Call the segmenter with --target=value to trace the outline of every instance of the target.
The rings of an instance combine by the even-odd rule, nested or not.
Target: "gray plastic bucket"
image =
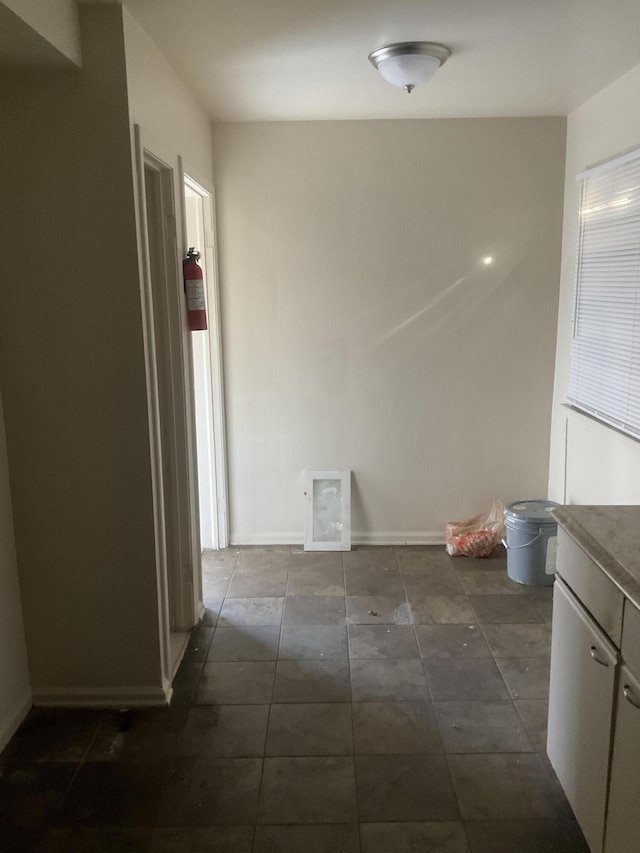
[[[550,512],[560,505],[551,501],[533,500],[512,502],[505,510],[506,541],[502,540],[507,550],[507,571],[509,578],[519,583],[528,585],[547,586],[554,583],[556,560],[557,525]]]

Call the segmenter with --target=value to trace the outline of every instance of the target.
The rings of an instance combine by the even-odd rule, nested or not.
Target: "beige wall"
[[[496,495],[507,501],[546,494],[559,268],[565,125],[562,118],[245,124],[214,125],[214,172],[218,204],[229,449],[232,542],[302,541],[302,469],[349,468],[354,470],[353,536],[370,541],[441,540],[446,520],[479,513]],[[481,265],[485,254],[496,258],[493,267]]]
[[[0,381],[3,390],[16,539],[27,642],[34,695],[78,696],[95,689],[101,696],[127,687],[160,689],[160,655],[149,441],[122,17],[120,6],[93,5],[82,8],[83,71],[5,75],[0,88],[0,112],[11,131],[2,147],[6,162],[0,218],[0,233],[13,251],[2,254],[0,279],[7,284],[0,290]]]
[[[133,17],[125,9],[124,14],[127,81],[131,119],[143,129],[145,141],[161,157],[163,153],[182,156],[184,168],[195,178],[210,183],[212,174],[210,120],[155,45]]]
[[[31,701],[29,678],[15,550],[3,414],[0,399],[0,623],[2,634],[0,646],[0,752],[30,707]]]
[[[550,464],[549,497],[561,502],[580,504],[640,504],[640,443],[565,407],[568,384],[578,219],[579,187],[575,176],[589,166],[640,145],[640,111],[636,108],[640,86],[640,64],[580,107],[568,117],[565,204],[561,286],[558,313],[558,330]]]

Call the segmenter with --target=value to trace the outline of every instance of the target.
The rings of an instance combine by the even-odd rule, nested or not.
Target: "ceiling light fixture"
[[[409,93],[419,84],[425,82],[432,77],[448,58],[451,54],[450,49],[443,45],[430,42],[405,42],[382,46],[373,51],[368,57],[370,61],[381,74],[385,80],[395,86],[404,88]]]

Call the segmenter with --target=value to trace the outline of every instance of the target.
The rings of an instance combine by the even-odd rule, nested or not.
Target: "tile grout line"
[[[354,796],[356,816],[356,829],[357,847],[358,851],[362,851],[362,842],[360,824],[360,806],[358,792],[358,775],[356,749],[354,710],[354,702],[351,672],[351,643],[347,611],[347,584],[346,569],[344,555],[342,555],[343,587],[343,592],[345,612],[345,628],[347,639],[347,660],[349,683],[349,694],[350,700],[349,704],[351,720],[351,731],[353,771]]]
[[[273,683],[271,689],[271,700],[269,704],[269,709],[267,715],[267,724],[265,730],[265,737],[262,752],[260,774],[260,781],[258,787],[256,802],[256,809],[254,817],[251,845],[251,851],[255,846],[255,842],[258,824],[258,818],[264,771],[264,762],[270,717],[275,681],[276,667],[274,667]],[[239,558],[239,555],[227,590],[228,593],[231,586]],[[221,613],[228,595],[226,593],[219,613]],[[217,632],[218,623],[216,623],[216,630]]]
[[[236,572],[240,554],[237,550],[229,577],[229,581],[218,611],[210,642],[205,655],[195,687],[192,698],[187,711],[187,718],[190,711],[193,707],[198,707],[196,701],[200,684],[203,676],[205,667],[209,661],[209,654],[219,627],[222,610],[227,599],[227,595]]]
[[[483,817],[477,816],[463,819],[456,788],[453,783],[453,777],[451,771],[451,765],[456,766],[458,775],[463,765],[460,759],[487,756],[502,756],[505,762],[504,767],[509,767],[509,758],[517,760],[527,756],[536,755],[535,759],[530,758],[526,761],[535,773],[532,779],[535,788],[539,788],[538,792],[548,805],[550,812],[549,817],[536,816],[542,824],[543,819],[549,822],[555,821],[565,824],[570,822],[570,814],[564,806],[557,787],[552,769],[543,750],[533,748],[529,751],[520,750],[515,752],[495,750],[491,751],[475,752],[471,751],[449,752],[444,752],[444,744],[441,744],[443,748],[441,753],[424,753],[415,749],[410,752],[404,751],[392,754],[409,756],[419,759],[429,755],[435,755],[442,754],[445,759],[444,766],[446,767],[457,806],[458,815],[456,819],[461,824],[464,837],[468,840],[470,848],[472,838],[477,843],[474,824],[481,820],[498,824],[505,821],[516,823],[529,821],[533,818],[527,815],[526,810],[520,809],[520,816],[515,818],[504,815],[500,812],[497,816],[488,814]],[[352,757],[354,770],[353,783],[355,787],[356,819],[350,822],[356,829],[349,832],[355,832],[353,839],[349,833],[349,841],[354,843],[354,849],[363,849],[369,842],[368,829],[366,839],[363,833],[363,828],[373,823],[380,822],[391,824],[407,825],[407,821],[394,816],[385,821],[380,821],[375,812],[372,812],[373,817],[361,821],[358,800],[358,776],[356,768],[356,754],[355,739],[356,723],[354,715],[354,708],[355,704],[352,687],[351,670],[352,661],[351,656],[351,644],[347,619],[346,561],[342,556],[342,571],[344,583],[344,592],[342,597],[344,604],[344,621],[347,644],[347,669],[349,688],[349,706],[351,714],[351,737],[353,750]],[[432,694],[431,685],[425,671],[425,660],[420,653],[419,658],[423,676],[427,689],[427,695],[430,699],[430,703],[434,710],[436,706],[444,706],[461,702],[468,705],[493,704],[513,707],[516,712],[516,719],[520,720],[522,729],[529,744],[532,745],[532,741],[528,733],[522,716],[516,704],[519,701],[525,701],[541,703],[548,702],[546,698],[528,700],[522,697],[517,701],[510,688],[506,685],[506,681],[498,664],[498,660],[521,661],[526,670],[526,661],[541,660],[548,656],[510,657],[498,658],[489,646],[490,654],[486,659],[494,662],[507,689],[508,697],[500,700],[468,699],[449,699],[434,701]],[[256,751],[256,758],[261,758],[261,766],[259,784],[254,783],[254,792],[257,788],[256,814],[252,829],[246,833],[246,843],[251,845],[249,849],[255,849],[267,839],[257,835],[257,829],[271,824],[269,818],[273,816],[268,808],[268,803],[265,803],[264,823],[258,823],[258,816],[265,778],[265,764],[267,756],[266,752],[269,734],[269,728],[272,722],[277,722],[277,718],[271,716],[274,704],[276,677],[279,655],[276,654],[276,659],[273,674],[270,698],[266,720],[262,750],[258,747]],[[207,663],[211,645],[219,629],[223,627],[219,621],[219,617],[225,602],[229,600],[227,596],[238,562],[237,557],[235,563],[231,571],[231,575],[226,593],[223,595],[215,625],[212,626],[211,638],[209,642],[209,647],[200,667],[198,678],[192,695],[187,697],[184,707],[179,707],[178,710],[182,718],[182,726],[188,714],[196,707],[195,700],[200,682],[203,676],[204,668]],[[99,719],[91,737],[89,746],[82,752],[82,756],[64,793],[60,807],[67,801],[69,791],[74,784],[78,785],[78,774],[88,763],[87,759],[100,734],[101,728],[104,724],[104,714]],[[405,600],[409,601],[405,586],[405,580],[398,568],[398,553],[401,553],[401,549],[393,549],[393,554],[397,570],[400,575],[402,587],[405,591]],[[365,703],[377,703],[387,701],[391,703],[396,702],[408,702],[409,700],[398,699],[395,695],[393,699],[383,700],[373,697],[361,701]],[[326,759],[339,756],[332,756],[324,752],[323,754],[302,756],[293,754],[289,756],[277,756],[288,758],[322,758]],[[482,623],[478,620],[477,626],[481,628],[481,633],[486,642],[485,625],[503,624],[510,625],[519,625],[519,622],[497,623]],[[288,587],[289,573],[292,561],[292,549],[288,549],[289,567],[287,571],[287,582],[285,586],[285,605],[287,600],[286,589]],[[411,625],[418,649],[421,652],[417,637],[419,625],[412,620]],[[386,742],[380,734],[371,743],[371,748],[376,748],[377,744]],[[334,825],[335,821],[325,820],[318,820],[316,824],[329,826]],[[47,821],[47,827],[51,827],[52,823],[59,811],[55,810]],[[279,631],[281,636],[283,628],[285,607],[282,608]],[[346,703],[331,700],[321,704],[342,705]],[[475,806],[465,800],[467,811],[472,812]],[[104,832],[104,830],[90,823],[91,831]],[[317,661],[328,660],[332,658],[309,658],[301,660]],[[157,823],[148,828],[150,835],[155,834]],[[215,760],[235,759],[235,754],[221,757]],[[478,787],[481,782],[474,776],[471,781]],[[436,714],[436,724],[435,733],[441,733]],[[379,753],[363,752],[362,756],[375,755],[382,755]],[[383,627],[389,628],[397,623],[386,622]],[[461,781],[462,795],[466,798],[465,788]],[[318,740],[320,750],[325,745],[323,740]],[[381,660],[381,658],[362,658],[370,661]],[[368,795],[365,785],[363,796],[365,800]],[[537,672],[533,681],[529,680],[526,684],[535,683],[537,676]],[[536,726],[537,714],[531,716]],[[205,743],[204,738],[200,737],[197,743]],[[309,825],[300,822],[299,826],[302,828]],[[412,705],[423,700],[411,700]],[[246,820],[246,825],[249,830],[250,821]],[[299,702],[286,704],[305,704],[305,702]],[[425,623],[435,625],[441,624],[436,622]],[[354,842],[356,834],[359,842]],[[491,741],[489,745],[493,746],[495,742]],[[257,766],[254,773],[257,778]],[[197,833],[197,826],[192,830]],[[346,736],[348,728],[343,732]],[[183,827],[183,831],[187,831],[187,827]],[[498,767],[504,766],[497,762]],[[476,711],[470,711],[474,716]],[[255,702],[250,704],[264,704]],[[402,746],[399,742],[396,746]],[[277,824],[274,826],[286,826]],[[544,619],[540,621],[545,624]],[[245,661],[238,661],[239,664]],[[292,750],[295,752],[295,745]],[[437,615],[439,611],[434,611]],[[473,762],[468,765],[472,766]],[[524,677],[524,673],[520,674]],[[390,753],[388,757],[392,757]]]
[[[352,721],[352,737],[353,735],[353,697],[351,697]],[[513,705],[513,701],[509,699],[500,704],[505,704]],[[346,618],[346,583],[345,585],[345,620]],[[349,666],[350,666],[351,658],[350,654],[348,655]],[[355,761],[355,742],[354,744],[354,763]],[[495,656],[492,651],[492,656],[495,660]],[[413,625],[415,634],[415,622]],[[527,756],[532,753],[526,752]],[[347,638],[349,644],[348,634],[347,630]],[[349,650],[351,645],[348,645]],[[477,754],[484,754],[482,753],[474,753]],[[403,589],[404,587],[404,581],[403,583]],[[486,754],[492,754],[491,752]],[[356,796],[357,794],[357,788],[356,790]],[[344,568],[343,571],[344,574]]]

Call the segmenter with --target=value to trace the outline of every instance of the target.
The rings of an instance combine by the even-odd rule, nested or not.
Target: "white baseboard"
[[[167,679],[163,679],[163,686],[108,688],[58,688],[54,687],[34,688],[33,693],[33,705],[40,707],[85,707],[106,708],[155,707],[168,705],[171,699],[172,691],[171,683]]]
[[[304,541],[304,536],[300,533],[266,533],[250,534],[239,533],[230,535],[229,547],[249,545],[263,546],[272,545],[303,545]]]
[[[352,544],[391,545],[444,545],[445,541],[444,531],[418,531],[400,532],[392,531],[370,532],[360,532],[354,531],[352,535]],[[304,536],[300,533],[261,533],[257,534],[245,533],[238,533],[231,536],[230,546],[253,545],[304,545]]]
[[[172,631],[170,634],[170,652],[171,656],[170,665],[170,670],[171,678],[174,678],[178,670],[188,644],[191,632],[187,631],[176,632]]]
[[[15,702],[13,706],[8,712],[5,719],[0,721],[0,753],[4,749],[28,714],[32,706],[32,696],[31,692],[28,688],[25,693]]]
[[[355,544],[388,545],[394,545],[398,546],[407,545],[445,545],[445,536],[443,531],[409,531],[405,532],[387,531],[382,532],[364,533],[354,533],[351,541]]]

